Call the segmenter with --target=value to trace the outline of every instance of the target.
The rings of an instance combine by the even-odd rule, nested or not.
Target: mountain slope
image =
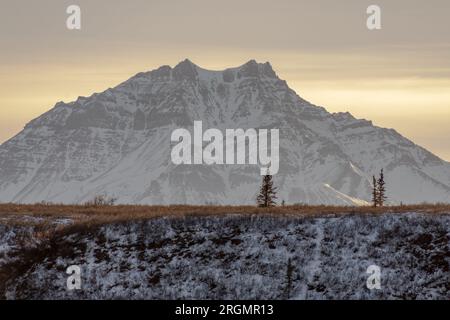
[[[173,165],[170,158],[171,147],[170,134],[176,128],[191,128],[195,120],[203,120],[203,129],[250,128],[278,128],[280,132],[280,169],[274,180],[279,188],[279,198],[289,203],[303,202],[313,204],[363,204],[370,200],[371,176],[384,167],[386,174],[389,200],[394,203],[450,202],[450,165],[392,130],[375,127],[370,121],[356,119],[347,113],[332,114],[302,99],[282,80],[278,78],[269,63],[259,64],[253,60],[239,67],[218,71],[206,71],[186,59],[173,68],[164,66],[152,71],[138,74],[118,86],[87,98],[82,96],[72,103],[59,103],[51,110],[27,124],[23,131],[0,146],[0,200],[25,203],[44,201],[71,203],[84,202],[99,194],[114,196],[122,203],[169,204],[181,203],[192,204],[216,203],[221,204],[253,204],[261,179],[258,166],[240,165]]]

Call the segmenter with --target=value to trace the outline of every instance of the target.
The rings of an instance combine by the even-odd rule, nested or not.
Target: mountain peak
[[[189,59],[187,58],[179,62],[176,66],[176,67],[181,65],[182,66],[187,66],[198,67]]]
[[[235,73],[236,71],[238,77],[261,77],[278,78],[270,63],[268,62],[263,63],[259,63],[254,59],[252,59],[247,62],[239,67],[231,68],[226,69],[222,71],[227,78],[229,72]],[[180,62],[172,69],[175,80],[194,80],[198,79],[199,72],[217,72],[200,67],[192,62],[192,61],[187,58]]]
[[[246,63],[240,67],[239,66],[241,76],[252,77],[266,76],[272,78],[276,78],[277,76],[269,62],[262,63],[258,63],[256,60],[252,59]]]
[[[197,79],[198,75],[198,67],[188,59],[185,59],[176,65],[173,70],[173,75],[175,79],[180,80],[193,80]]]
[[[244,64],[243,63],[242,67],[247,66],[257,66],[258,64],[258,62],[254,59],[252,59],[250,60]]]

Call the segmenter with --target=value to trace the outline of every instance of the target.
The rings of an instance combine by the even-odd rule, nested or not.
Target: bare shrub
[[[85,206],[92,207],[109,206],[113,206],[117,200],[118,199],[113,197],[109,197],[106,195],[97,195],[91,200],[86,202],[85,205]]]

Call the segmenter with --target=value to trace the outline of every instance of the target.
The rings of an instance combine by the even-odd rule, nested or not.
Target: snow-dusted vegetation
[[[10,299],[86,299],[114,299],[118,298],[147,299],[361,299],[450,299],[450,214],[391,213],[378,215],[364,214],[313,217],[262,215],[195,216],[146,219],[89,226],[72,226],[56,232],[45,241],[30,241],[38,233],[11,225],[0,225],[0,296]],[[68,291],[66,268],[71,265],[80,265],[82,284],[81,290]],[[370,290],[366,288],[367,267],[374,264],[381,268],[381,290]]]

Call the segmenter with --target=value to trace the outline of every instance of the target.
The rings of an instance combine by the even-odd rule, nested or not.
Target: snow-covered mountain
[[[283,80],[279,79],[269,63],[260,64],[252,60],[241,66],[220,71],[204,70],[186,59],[173,68],[165,66],[149,72],[140,73],[116,87],[88,97],[80,97],[72,103],[57,103],[54,108],[27,124],[23,131],[0,146],[0,201],[27,203],[46,201],[61,203],[81,203],[101,194],[117,197],[119,203],[160,204],[253,204],[261,181],[259,167],[252,165],[174,165],[171,161],[171,132],[177,128],[191,128],[195,120],[203,120],[203,128],[217,128],[223,130],[230,128],[278,128],[280,135],[280,170],[274,178],[279,190],[279,201],[283,200],[287,203],[332,204],[364,204],[370,200],[371,177],[383,167],[386,174],[387,194],[391,203],[450,202],[450,163],[446,162],[392,130],[376,127],[370,121],[357,119],[348,113],[331,113],[302,99]]]

